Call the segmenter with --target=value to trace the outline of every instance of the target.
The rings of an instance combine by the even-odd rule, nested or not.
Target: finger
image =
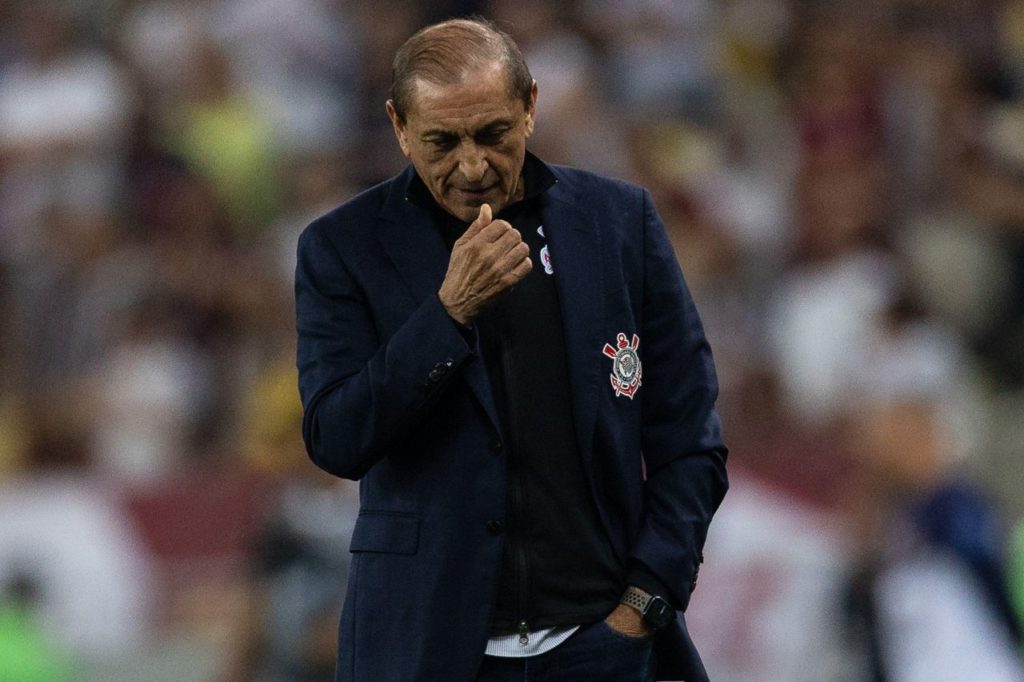
[[[525,278],[528,273],[532,270],[532,260],[528,257],[518,259],[514,266],[499,277],[495,279],[485,288],[483,297],[489,301],[506,292]]]
[[[529,256],[529,248],[524,245],[523,249],[516,248],[511,251],[501,260],[496,269],[502,279],[506,278],[510,275],[514,275],[516,282],[532,270],[532,262]]]
[[[480,206],[477,218],[473,221],[456,243],[467,241],[471,239],[492,223],[493,218],[492,214],[492,210],[489,204],[485,203]]]
[[[475,241],[481,244],[488,244],[495,241],[511,228],[510,224],[502,220],[495,220],[484,225],[479,219],[471,224],[455,243],[458,244],[465,244],[472,241]]]
[[[529,257],[525,257],[517,264],[509,274],[511,280],[510,285],[517,283],[523,279],[531,271],[533,267],[532,261]]]
[[[503,238],[505,234],[511,231],[518,235],[519,233],[507,222],[503,220],[495,220],[483,228],[472,238],[484,244],[496,242]]]
[[[513,244],[508,250],[501,254],[497,262],[497,268],[499,272],[503,273],[511,271],[525,259],[528,258],[530,251],[529,246],[525,243],[520,241],[516,244]]]
[[[496,243],[489,245],[486,251],[480,254],[483,263],[492,272],[494,277],[499,280],[514,268],[521,260],[529,255],[529,246],[518,237],[518,233],[513,230],[514,234],[508,234]]]
[[[493,251],[495,255],[499,256],[503,255],[517,246],[524,243],[520,232],[514,228],[510,228],[499,235],[489,247]]]
[[[520,251],[515,260],[503,265],[503,269],[495,272],[494,279],[489,280],[483,291],[483,299],[491,300],[512,288],[519,283],[534,266],[528,256],[522,256]],[[529,253],[529,248],[524,245],[525,253]]]

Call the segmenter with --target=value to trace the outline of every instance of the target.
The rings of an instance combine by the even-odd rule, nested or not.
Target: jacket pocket
[[[350,544],[350,553],[369,552],[409,555],[417,554],[418,549],[419,528],[420,518],[413,514],[385,511],[374,511],[366,510],[359,513]]]

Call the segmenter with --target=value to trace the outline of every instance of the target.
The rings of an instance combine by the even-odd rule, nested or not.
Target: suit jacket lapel
[[[382,212],[382,221],[377,235],[417,304],[421,303],[427,296],[435,294],[444,278],[449,257],[448,251],[438,230],[434,228],[429,211],[404,198],[412,171],[411,167],[394,182]]]
[[[605,287],[600,234],[596,227],[600,217],[591,213],[586,205],[579,201],[572,188],[560,175],[559,182],[546,194],[542,217],[545,234],[548,239],[562,314],[576,434],[586,473],[591,476],[591,455],[599,392],[603,340]]]
[[[423,302],[427,297],[436,295],[446,273],[450,254],[439,231],[435,227],[428,210],[407,200],[405,194],[414,171],[411,166],[394,182],[382,212],[378,237],[417,305]],[[463,375],[496,430],[500,431],[499,421],[488,377],[482,362],[470,361],[464,369]]]

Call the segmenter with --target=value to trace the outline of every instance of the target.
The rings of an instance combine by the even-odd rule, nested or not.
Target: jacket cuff
[[[477,326],[471,323],[467,325],[458,321],[448,313],[442,304],[440,305],[453,325],[458,331],[471,350],[475,350],[477,346]]]
[[[652,595],[661,597],[670,603],[677,611],[686,609],[686,604],[679,604],[673,597],[673,592],[641,562],[634,560],[630,562],[627,573],[626,584],[639,588]]]

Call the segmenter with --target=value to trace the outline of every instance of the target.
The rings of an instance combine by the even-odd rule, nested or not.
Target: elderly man
[[[300,239],[296,280],[300,386],[304,407],[304,436],[311,460],[333,475],[360,480],[361,509],[351,543],[353,564],[339,635],[338,680],[598,680],[707,679],[681,618],[693,588],[709,523],[727,488],[724,447],[714,406],[717,388],[711,354],[692,300],[648,193],[639,187],[542,162],[525,150],[535,123],[537,87],[513,39],[482,20],[453,20],[425,28],[410,38],[396,54],[388,114],[410,167],[397,177],[362,193],[310,225]]]

